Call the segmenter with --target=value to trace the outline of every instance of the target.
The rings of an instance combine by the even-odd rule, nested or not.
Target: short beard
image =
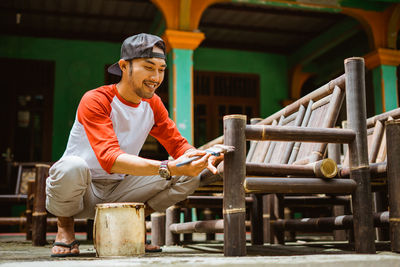
[[[129,77],[131,77],[133,72],[132,64],[132,60],[130,60],[129,63]]]

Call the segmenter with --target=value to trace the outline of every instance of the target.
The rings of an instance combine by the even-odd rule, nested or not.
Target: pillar
[[[373,81],[375,105],[375,113],[378,114],[397,108],[399,106],[398,99],[397,76],[396,69],[400,62],[400,50],[389,49],[379,48],[378,49],[370,53],[365,56],[366,67],[372,71],[373,77]]]
[[[193,128],[194,130],[193,119],[193,52],[198,46],[204,38],[204,34],[199,32],[190,32],[174,30],[166,30],[163,36],[163,38],[167,45],[168,57],[167,64],[169,68],[169,99],[170,115],[175,122],[181,134],[187,139],[189,143],[193,144]]]
[[[372,71],[375,103],[375,113],[378,114],[397,108],[399,106],[397,92],[397,81],[396,68],[400,63],[400,52],[396,46],[397,35],[400,29],[400,4],[393,4],[381,12],[350,8],[343,8],[342,12],[353,17],[358,20],[363,27],[369,38],[369,44],[372,52],[364,56],[366,67]]]

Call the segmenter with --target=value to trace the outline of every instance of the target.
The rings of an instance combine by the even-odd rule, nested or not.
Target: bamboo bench
[[[1,201],[15,202],[16,199],[20,203],[26,202],[26,218],[20,218],[4,217],[0,218],[0,224],[5,225],[26,225],[26,234],[27,240],[32,239],[32,244],[36,246],[42,246],[46,244],[46,223],[47,213],[45,207],[45,181],[48,175],[48,170],[51,165],[34,162],[26,162],[24,163],[16,163],[14,164],[18,169],[15,195],[4,195],[0,197]],[[24,169],[34,173],[32,177],[28,180],[24,180]]]
[[[253,236],[260,236],[261,228],[254,222],[260,222],[262,217],[262,194],[281,193],[301,194],[318,193],[352,194],[354,212],[355,250],[360,253],[371,253],[375,251],[374,241],[371,237],[372,225],[368,160],[362,148],[366,146],[364,64],[363,59],[353,58],[345,62],[346,73],[255,125],[246,125],[246,117],[241,115],[233,115],[224,117],[224,136],[210,143],[210,146],[223,140],[225,144],[236,146],[235,152],[225,155],[222,172],[224,177],[223,190],[224,255],[229,256],[246,256],[245,222],[246,206],[245,193],[252,193],[252,228]],[[351,179],[332,179],[328,181],[318,178],[319,174],[307,165],[321,160],[324,156],[327,143],[348,143],[351,154]],[[347,115],[352,129],[333,129],[346,89]],[[186,223],[185,227],[178,227],[167,217],[167,232],[172,229],[172,234],[195,232],[195,223]],[[252,145],[246,158],[246,139],[260,141]],[[212,232],[212,225],[208,225],[206,232]]]
[[[345,79],[347,111],[347,118],[349,122],[349,129],[339,129],[291,127],[285,127],[262,125],[246,125],[245,117],[238,115],[224,117],[224,144],[237,147],[234,153],[226,155],[224,161],[224,254],[228,256],[239,256],[246,255],[244,223],[245,214],[244,199],[245,193],[295,193],[299,194],[320,193],[352,194],[353,214],[355,241],[355,250],[359,253],[375,253],[373,234],[373,227],[371,203],[371,192],[369,178],[369,171],[367,146],[364,69],[364,62],[362,58],[353,58],[345,60]],[[328,143],[348,143],[350,156],[349,160],[350,174],[351,179],[333,179],[328,181],[316,178],[296,178],[246,177],[246,158],[245,153],[246,139],[253,140],[265,140],[313,142],[320,142],[312,145],[317,148],[324,147]],[[313,158],[322,157],[322,154],[312,153],[304,163],[312,162]]]

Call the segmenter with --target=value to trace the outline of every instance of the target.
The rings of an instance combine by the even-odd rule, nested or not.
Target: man
[[[107,70],[111,73],[122,76],[121,81],[117,84],[103,86],[88,92],[83,96],[77,110],[76,118],[70,134],[66,150],[60,160],[53,165],[49,172],[46,189],[46,207],[48,211],[58,217],[58,231],[52,251],[52,257],[74,256],[79,254],[79,243],[75,241],[74,226],[74,218],[94,218],[96,204],[107,202],[142,202],[146,204],[145,215],[151,214],[154,210],[163,211],[168,207],[184,199],[199,186],[199,173],[207,167],[216,174],[215,163],[221,159],[195,149],[181,136],[160,99],[155,92],[163,80],[166,66],[165,55],[165,45],[161,38],[147,34],[139,34],[128,38],[123,43],[121,49],[121,59]],[[175,160],[162,162],[143,158],[137,156],[148,134],[157,138]],[[194,156],[201,156],[189,164],[178,167],[175,165]],[[146,245],[146,249],[151,250],[156,248]]]

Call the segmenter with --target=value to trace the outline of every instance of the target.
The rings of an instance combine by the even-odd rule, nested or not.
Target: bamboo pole
[[[374,235],[372,217],[372,204],[369,167],[368,158],[367,133],[366,122],[365,87],[364,58],[350,58],[345,60],[346,86],[346,98],[347,116],[349,128],[356,133],[355,139],[349,143],[349,156],[350,177],[357,185],[352,198],[354,222],[355,246],[356,253],[375,253]]]
[[[381,144],[384,131],[383,123],[381,121],[377,121],[374,128],[372,141],[372,145],[370,151],[369,158],[369,162],[376,162],[376,161]]]
[[[302,127],[306,127],[308,125],[310,117],[311,117],[312,110],[312,106],[314,102],[311,100],[310,100],[307,107],[303,120],[300,126]],[[298,153],[300,148],[301,142],[295,142],[294,147],[293,145],[293,150],[287,163],[290,164],[291,164],[296,161]]]
[[[44,246],[46,243],[46,222],[47,214],[45,206],[45,202],[46,196],[45,189],[46,185],[45,183],[48,175],[49,165],[41,164],[36,164],[36,169],[35,194],[34,200],[32,218],[32,244],[35,246]]]
[[[351,130],[346,129],[324,128],[299,127],[293,126],[280,126],[258,125],[246,125],[246,138],[250,140],[264,140],[287,141],[315,142],[330,143],[349,143],[353,141],[355,137],[355,132]]]
[[[28,182],[27,196],[26,203],[26,240],[32,240],[32,213],[33,207],[34,191],[35,183],[34,179],[29,179]]]
[[[206,208],[206,210],[205,208],[203,212],[204,216],[204,219],[209,221],[215,219],[212,211],[210,208]],[[206,233],[206,240],[208,241],[215,240],[215,233]]]
[[[224,232],[224,220],[209,220],[207,221],[198,221],[194,222],[182,223],[176,224],[178,223],[172,224],[170,226],[170,231],[175,234],[179,234],[184,233],[182,234],[191,233],[220,233]]]
[[[176,206],[182,207],[195,208],[220,208],[223,204],[223,196],[200,196],[195,195],[193,196],[189,196],[184,200],[176,204]],[[254,200],[250,197],[246,197],[245,200],[247,209],[248,208],[250,208]]]
[[[332,160],[328,158],[312,163],[308,165],[292,165],[284,164],[262,163],[246,163],[246,176],[285,176],[289,175],[298,176],[317,177],[324,178],[334,178],[337,174],[337,167],[336,163]]]
[[[370,163],[369,165],[370,169],[370,173],[371,177],[378,178],[379,178],[387,177],[387,163],[385,162],[380,162],[378,163]],[[350,173],[351,169],[348,167],[340,167],[338,173],[339,173],[339,177],[345,178],[350,177]]]
[[[324,180],[316,178],[277,178],[273,177],[263,178],[259,177],[255,178],[249,177],[245,179],[244,187],[247,193],[253,192],[256,193],[310,193],[314,194],[323,193],[342,193],[347,194],[353,192],[357,185],[353,180],[349,179],[336,179]]]
[[[311,218],[281,220],[279,220],[271,223],[275,229],[290,231],[315,232],[322,231],[328,231],[350,229],[353,227],[353,215],[343,215],[341,216],[333,217]],[[378,213],[373,214],[373,222],[375,227],[385,227],[389,225],[389,211]]]
[[[166,214],[164,213],[159,212],[155,212],[151,214],[151,225],[152,223],[151,231],[151,244],[157,246],[161,246],[165,245],[166,227]]]
[[[263,210],[262,195],[258,194],[251,194],[253,201],[250,212],[251,226],[251,241],[252,245],[261,245],[264,243],[263,234],[263,223],[262,216],[263,216],[262,212]]]
[[[287,144],[285,152],[283,157],[281,163],[288,163],[289,160],[292,153],[293,153],[293,150],[295,143],[294,141]],[[303,122],[304,116],[306,112],[306,108],[302,104],[299,108],[294,124],[294,126],[301,126],[302,122]]]
[[[250,160],[252,159],[256,146],[257,146],[257,142],[255,141],[251,141],[250,143],[250,147],[246,157],[246,162],[252,161]],[[253,125],[258,123],[263,119],[259,118],[252,118],[250,121],[251,124]]]
[[[344,92],[340,88],[336,86],[331,96],[327,112],[326,113],[324,120],[321,126],[323,128],[329,128],[334,127],[341,108],[342,102],[343,104]],[[311,152],[310,158],[310,162],[314,162],[321,159],[325,150],[326,150],[327,143],[318,143],[313,145],[312,154]]]
[[[27,219],[24,217],[0,217],[0,225],[18,225],[25,226],[27,223]],[[55,218],[51,217],[53,218],[48,218],[46,219],[47,223],[47,226],[52,227],[53,227],[57,226],[57,218]],[[87,219],[74,219],[74,224],[77,226],[83,226],[87,225]]]
[[[271,209],[270,204],[271,206],[271,198],[275,196],[276,195],[270,194],[266,194],[268,195],[263,195],[263,236],[264,242],[271,243],[271,231],[270,227]]]
[[[190,208],[187,207],[182,209],[184,214],[184,222],[192,222],[192,213],[191,208]],[[192,233],[187,233],[183,235],[183,241],[188,242],[189,242],[193,241],[193,237]]]
[[[166,222],[165,227],[166,225],[165,232],[165,245],[169,246],[178,244],[180,240],[180,236],[171,232],[170,229],[170,225],[179,222],[180,209],[179,207],[174,205],[166,209]]]
[[[391,117],[394,119],[400,118],[400,108],[396,108],[396,109],[383,113],[367,119],[367,126],[368,128],[373,126],[375,125],[377,121],[384,121],[388,120],[389,117]]]
[[[390,222],[390,229],[391,249],[396,252],[400,252],[400,197],[398,191],[400,187],[400,121],[398,120],[386,122],[386,136],[387,148],[388,180],[389,184],[388,188],[389,194]]]
[[[245,129],[246,127],[246,116],[242,115],[230,115],[224,117],[224,144],[234,146],[236,150],[232,153],[227,153],[224,158],[224,185],[223,189],[224,199],[223,205],[224,229],[224,256],[246,256],[246,246],[245,217],[246,213],[245,206],[245,194],[243,184],[245,177],[246,143]]]
[[[251,194],[252,201],[252,205],[250,210],[251,232],[251,243],[254,245],[258,245],[263,244],[263,229],[262,212],[263,206],[262,199],[262,195]],[[257,142],[252,140],[250,143],[250,148],[246,158],[246,162],[251,160],[253,156]],[[257,119],[251,119],[250,122],[253,125],[263,120],[259,118]]]
[[[179,235],[179,234],[196,233],[204,233],[208,234],[217,233],[223,233],[224,231],[224,222],[225,221],[222,219],[217,220],[197,221],[193,222],[181,223],[170,224],[169,229],[172,233]],[[245,228],[250,230],[251,224],[249,221],[245,221]]]
[[[86,227],[87,239],[89,241],[93,241],[93,231],[94,223],[94,219],[87,219],[86,223]]]
[[[267,152],[265,156],[264,161],[266,163],[270,163],[273,153],[277,144],[277,142],[275,142],[269,141],[269,144]],[[282,126],[284,120],[284,116],[281,116],[277,125],[278,126]],[[272,127],[276,127],[273,125],[269,126]],[[247,139],[247,136],[246,137]]]
[[[280,194],[272,194],[274,195],[271,195],[269,206],[270,204],[270,223],[277,220],[282,219],[284,219],[284,207],[283,202],[284,196]],[[274,228],[272,224],[270,224],[270,243],[273,244],[279,244],[283,245],[285,244],[285,240],[284,231]]]
[[[284,203],[285,207],[308,207],[325,206],[330,207],[333,205],[341,206],[345,206],[350,204],[350,199],[349,197],[341,196],[327,196],[323,197],[315,196],[286,196],[284,200]],[[339,214],[342,215],[344,214]]]
[[[340,144],[334,144],[330,143],[329,145],[328,143],[328,157],[330,158],[338,164],[342,163],[341,162],[340,157]],[[332,209],[332,213],[334,217],[335,216],[345,215],[344,211],[345,209],[344,205],[348,205],[350,201],[347,201],[347,203],[343,205],[334,205]],[[342,241],[346,240],[346,232],[343,230],[335,230],[333,233],[335,242],[336,241]]]

